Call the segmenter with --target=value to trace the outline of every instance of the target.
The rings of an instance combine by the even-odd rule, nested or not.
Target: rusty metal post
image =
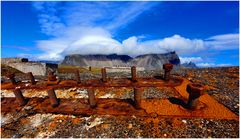
[[[32,73],[33,72],[29,72],[27,73],[31,81],[31,84],[34,85],[36,84],[35,78],[34,77]]]
[[[134,66],[131,67],[131,72],[132,80],[133,82],[137,81],[136,78],[136,67]]]
[[[96,107],[96,103],[94,91],[91,87],[91,89],[88,89],[88,100],[91,108],[92,108]]]
[[[203,94],[204,88],[202,85],[193,83],[189,83],[191,84],[188,84],[186,89],[189,94],[187,106],[189,109],[193,109],[197,108],[197,106],[199,102],[199,97]]]
[[[56,78],[56,74],[55,76],[53,71],[50,71],[48,74],[48,81],[56,81],[57,79]]]
[[[15,74],[13,72],[12,74],[8,74],[7,76],[10,80],[13,85],[16,85],[17,84],[15,78]]]
[[[23,106],[27,104],[27,102],[22,94],[21,90],[19,89],[15,89],[14,92],[14,94],[16,98],[19,103],[20,106]]]
[[[107,82],[107,81],[106,68],[102,68],[101,70],[102,76],[102,80],[103,82]]]
[[[81,81],[79,71],[77,68],[75,72],[76,76],[76,79],[77,83],[81,83]]]
[[[163,68],[165,72],[164,73],[164,79],[165,81],[169,81],[171,77],[170,76],[170,71],[172,70],[173,66],[173,64],[167,63],[168,64],[163,64]]]
[[[59,104],[59,102],[56,96],[54,89],[50,88],[52,89],[48,89],[47,93],[48,92],[49,99],[50,97],[51,106],[53,107],[57,107]]]
[[[134,88],[134,100],[135,108],[140,109],[141,107],[141,101],[142,97],[141,90],[140,88]]]

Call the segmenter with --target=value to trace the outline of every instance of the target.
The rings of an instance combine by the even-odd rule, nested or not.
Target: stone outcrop
[[[29,62],[28,59],[24,58],[1,58],[1,64],[4,64],[11,67],[23,72],[23,73],[32,72],[33,75],[40,75],[44,76],[47,75],[47,74],[49,70],[54,71],[57,69],[58,65],[56,64],[45,63],[39,62]]]
[[[1,63],[3,64],[10,63],[23,62],[28,62],[28,59],[26,58],[1,58]]]

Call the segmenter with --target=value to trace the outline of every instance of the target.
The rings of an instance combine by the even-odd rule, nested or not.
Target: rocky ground
[[[235,138],[239,138],[239,122],[235,120],[206,119],[198,118],[172,118],[149,116],[151,117],[121,116],[116,116],[106,115],[102,116],[98,115],[93,115],[89,117],[69,115],[53,114],[41,114],[33,113],[29,107],[24,107],[21,112],[15,113],[1,113],[1,137],[8,138],[33,137],[52,137],[56,138],[63,137],[74,137],[78,138],[83,137],[160,137],[199,137],[209,138],[207,137]],[[173,71],[173,76],[178,75],[182,76],[193,82],[200,83],[207,86],[207,93],[234,113],[239,116],[239,67],[227,67],[225,68],[188,69],[177,70]],[[167,88],[160,89],[154,88],[149,88],[144,93],[144,98],[168,98],[177,95],[172,93],[171,89]],[[136,74],[141,77],[146,77],[161,76],[164,71],[143,71]],[[81,79],[84,80],[97,78],[101,78],[101,73],[89,73],[81,73]],[[130,73],[111,73],[107,76],[113,78],[122,77],[130,77]],[[116,95],[114,97],[125,98],[133,97],[128,93]],[[59,75],[59,79],[72,78],[73,75],[69,74],[67,75],[63,74]],[[25,78],[19,75],[17,80],[22,80]],[[114,93],[114,89],[109,89],[110,94]],[[7,81],[7,79],[2,75],[2,81]],[[38,77],[38,79],[46,79],[46,77]],[[99,96],[101,95],[101,91],[99,91]],[[133,90],[128,90],[126,91],[130,92]]]
[[[232,111],[238,115],[239,115],[239,68],[237,67],[223,67],[221,68],[213,68],[195,69],[179,71],[176,71],[177,74],[179,74],[193,82],[199,83],[207,86],[208,90],[207,89],[207,93],[217,100],[220,104],[221,103]]]
[[[64,138],[75,137],[73,138],[90,137],[92,138],[97,137],[114,137],[112,138],[131,137],[135,138],[142,137],[146,138],[157,137],[183,137],[194,138],[192,137],[200,138],[204,137],[205,138],[213,137],[224,138],[235,138],[239,136],[238,129],[238,122],[231,120],[202,119],[200,118],[191,119],[181,118],[146,118],[131,116],[133,117],[119,116],[109,116],[111,115],[101,116],[93,115],[89,117],[84,117],[68,115],[44,114],[35,114],[33,115],[23,116],[17,120],[14,124],[6,123],[2,125],[2,137],[13,137],[17,138],[24,137],[32,137],[30,138],[38,137],[40,138],[45,137]]]

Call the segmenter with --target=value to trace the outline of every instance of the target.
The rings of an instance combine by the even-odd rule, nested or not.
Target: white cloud
[[[119,12],[114,10],[118,16],[116,17],[117,18],[113,17],[113,22],[109,24],[108,23],[107,29],[113,30],[114,29],[118,28],[129,23],[135,19],[137,17],[143,13],[143,12],[148,10],[155,5],[156,5],[156,3],[140,2],[137,3],[139,4],[133,3],[132,2],[127,5],[129,6],[124,6],[124,10],[120,9]]]
[[[239,34],[221,34],[223,35],[219,35],[213,36],[207,39],[206,40],[205,42],[208,47],[212,49],[221,50],[225,50],[238,49],[239,47]]]
[[[193,53],[198,51],[204,49],[202,44],[201,40],[192,40],[176,35],[162,39],[145,41],[142,42],[138,37],[134,36],[127,39],[122,42],[120,42],[112,38],[110,34],[106,30],[99,28],[98,29],[94,28],[84,28],[83,31],[88,30],[89,32],[84,35],[80,34],[76,36],[74,31],[73,34],[70,34],[49,40],[43,40],[37,42],[37,47],[46,52],[38,59],[48,59],[46,60],[55,59],[62,59],[64,55],[73,54],[112,54],[110,53],[125,54],[133,56],[142,54],[155,53],[164,53],[172,51],[176,51],[179,54],[184,54]],[[201,42],[200,45],[197,43],[198,41]]]
[[[63,59],[65,55],[74,54],[109,54],[113,53],[122,54],[126,54],[131,56],[135,56],[143,54],[154,53],[164,53],[172,51],[176,51],[179,55],[188,54],[193,54],[207,49],[208,48],[203,40],[199,39],[190,39],[183,37],[179,35],[173,35],[173,36],[161,39],[141,41],[141,37],[132,36],[127,39],[120,42],[116,40],[111,36],[110,32],[102,28],[84,27],[73,27],[75,28],[70,28],[66,31],[65,35],[53,38],[54,39],[37,41],[37,46],[45,53],[39,57],[39,59],[52,60],[52,59],[56,60]],[[203,58],[199,57],[181,57],[181,60],[183,63],[192,61],[193,62],[201,62]]]
[[[199,63],[195,65],[199,66],[197,67],[204,67],[202,68],[207,67],[220,67],[233,66],[230,64],[222,64],[208,63]]]
[[[38,19],[41,29],[42,32],[48,35],[52,35],[55,36],[59,34],[59,32],[58,31],[66,27],[61,16],[59,16],[59,8],[58,8],[60,3],[58,2],[50,1],[52,2],[33,2],[33,6],[36,10],[38,13],[38,15],[39,19]]]
[[[107,1],[101,2],[85,2],[81,1],[75,2],[50,2],[33,2],[33,6],[37,11],[39,15],[39,22],[42,28],[42,32],[48,35],[61,35],[62,29],[65,29],[69,27],[80,26],[96,27],[100,27],[114,32],[117,28],[123,27],[133,21],[140,15],[144,12],[148,10],[159,3],[145,2],[105,2]]]
[[[181,62],[181,64],[186,63],[192,62],[197,63],[197,62],[201,62],[204,60],[200,57],[179,57]]]
[[[140,38],[134,36],[127,39],[123,41],[123,53],[125,53],[131,55],[135,55],[151,53],[164,53],[172,51],[176,51],[179,54],[184,54],[193,53],[197,51],[205,49],[204,48],[203,42],[204,41],[195,39],[191,40],[187,38],[182,37],[179,35],[173,35],[173,36],[161,39],[142,41],[141,42]]]
[[[204,43],[203,41],[199,39],[195,39],[191,40],[187,38],[182,37],[179,35],[175,35],[173,36],[168,38],[164,38],[163,40],[159,42],[159,45],[165,47],[163,48],[168,49],[172,51],[174,50],[181,54],[188,53],[190,52],[193,53],[204,49]]]

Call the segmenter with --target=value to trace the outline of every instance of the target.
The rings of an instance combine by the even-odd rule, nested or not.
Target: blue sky
[[[134,57],[141,54],[154,53],[164,53],[175,50],[180,57],[182,63],[191,61],[202,67],[213,66],[218,66],[239,65],[239,23],[238,2],[1,2],[2,31],[1,46],[1,57],[27,57],[34,60],[62,60],[66,54],[108,54],[112,53],[123,54],[127,54]]]

